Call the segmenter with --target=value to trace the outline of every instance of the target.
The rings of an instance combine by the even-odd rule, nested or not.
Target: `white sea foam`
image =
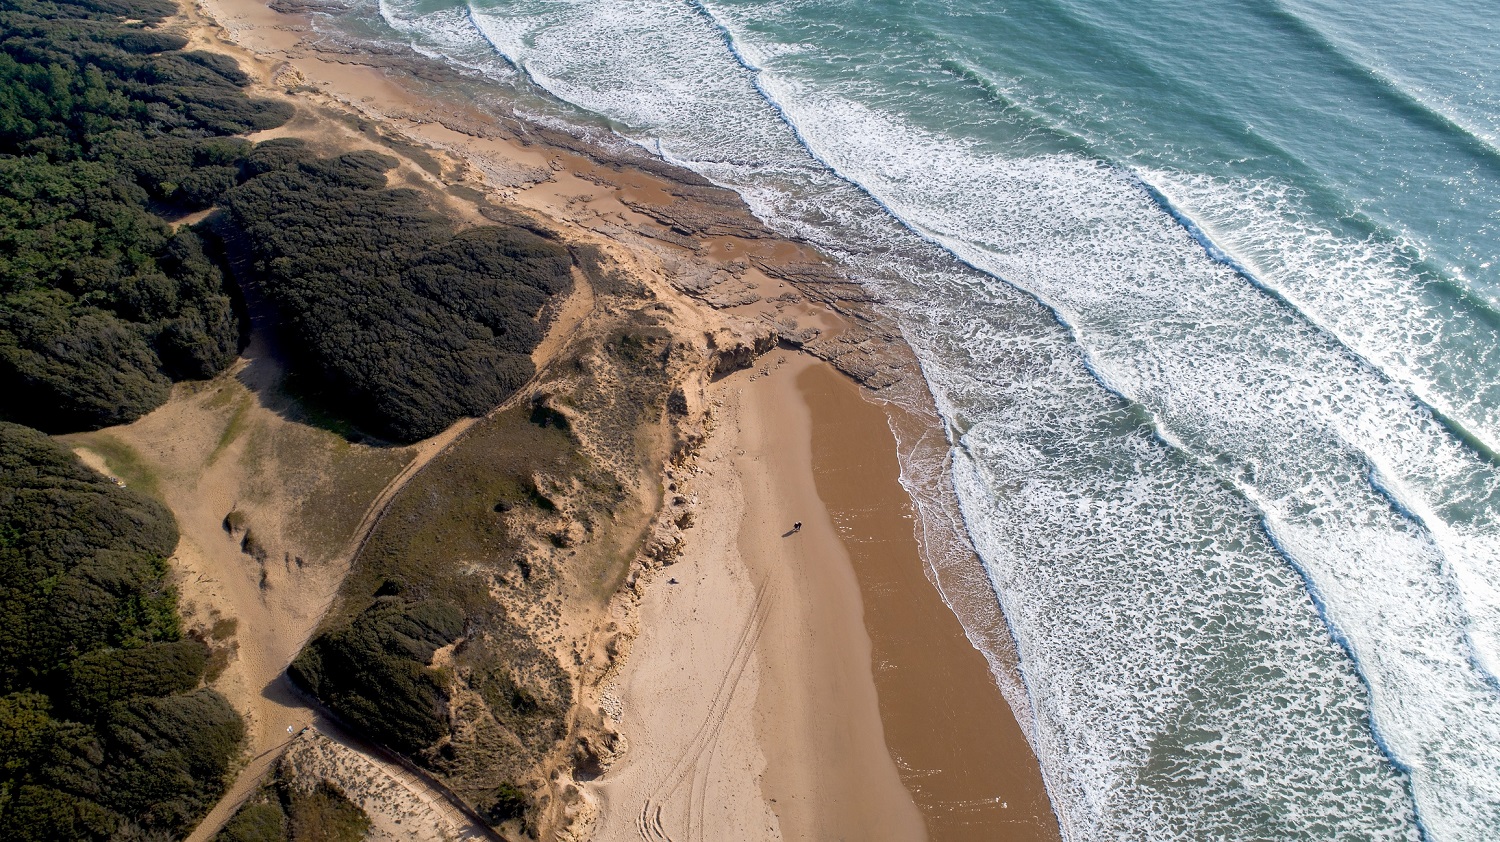
[[[1032,735],[1069,838],[1411,838],[1415,832],[1401,777],[1385,764],[1365,722],[1372,717],[1388,753],[1406,768],[1426,827],[1435,840],[1479,838],[1500,830],[1500,700],[1492,680],[1500,654],[1497,475],[1400,386],[1424,383],[1422,330],[1442,326],[1434,312],[1360,308],[1400,284],[1402,267],[1373,252],[1350,257],[1354,244],[1295,232],[1320,247],[1301,254],[1260,239],[1287,222],[1277,194],[1157,172],[1144,175],[1226,241],[1227,247],[1307,314],[1299,314],[1210,258],[1126,175],[1070,155],[1009,159],[995,149],[923,132],[858,102],[858,89],[816,88],[775,71],[785,45],[736,42],[759,75],[742,68],[710,20],[675,2],[515,3],[469,15],[493,46],[555,95],[613,119],[626,135],[741,191],[759,215],[844,255],[900,316],[959,445],[953,471],[970,531],[991,572],[1016,636],[1035,719]],[[1421,398],[1488,437],[1495,404],[1450,400],[1434,385]],[[955,266],[813,160],[800,143],[915,229],[990,275]],[[1234,188],[1261,202],[1235,217],[1220,205]],[[1066,330],[1016,288],[1028,291],[1058,314]]]
[[[502,58],[474,27],[466,8],[450,8],[419,14],[397,0],[379,0],[379,14],[385,22],[407,38],[411,47],[421,55],[440,60],[483,75],[497,81],[510,81],[517,75],[513,66]]]
[[[1217,247],[1304,315],[1439,412],[1452,419],[1492,452],[1500,452],[1500,355],[1500,319],[1462,299],[1462,293],[1414,263],[1415,248],[1370,237],[1358,242],[1336,235],[1301,212],[1298,194],[1284,185],[1246,180],[1229,181],[1178,171],[1142,169],[1139,176],[1195,222]]]
[[[1500,814],[1474,805],[1500,805],[1500,704],[1493,681],[1500,606],[1490,582],[1498,581],[1495,468],[1456,441],[1422,406],[1322,333],[1207,255],[1127,178],[1098,164],[1065,156],[1011,161],[921,133],[852,102],[807,93],[779,80],[762,80],[825,160],[884,200],[893,211],[972,263],[1036,294],[1070,324],[1099,380],[1151,410],[1162,434],[1202,460],[1261,507],[1278,542],[1306,573],[1371,686],[1376,724],[1396,760],[1411,771],[1418,806],[1437,838],[1474,838],[1500,828]],[[1406,514],[1391,505],[1389,490],[1409,500]],[[1465,511],[1465,522],[1443,520],[1438,510]],[[1396,623],[1391,612],[1405,605],[1421,606]],[[1430,531],[1407,514],[1420,513],[1436,518]],[[1386,477],[1382,484],[1368,481],[1372,464]]]

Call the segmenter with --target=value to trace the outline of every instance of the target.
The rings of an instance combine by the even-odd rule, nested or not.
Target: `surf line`
[[[1049,312],[1072,340],[1085,370],[1103,390],[1146,419],[1155,438],[1166,448],[1182,454],[1207,470],[1207,461],[1168,432],[1156,414],[1111,382],[1090,352],[1073,320],[1060,308],[1035,291],[1026,288],[980,266],[977,256],[966,255],[964,247],[931,233],[909,219],[864,184],[846,174],[819,154],[784,106],[762,83],[763,69],[748,59],[738,47],[732,33],[698,0],[688,1],[719,33],[729,52],[750,75],[755,88],[792,132],[808,155],[835,177],[856,188],[912,234],[938,248],[972,271],[995,279],[1028,296]],[[1244,500],[1259,516],[1269,544],[1304,584],[1304,588],[1330,638],[1341,648],[1365,689],[1367,700],[1373,699],[1373,687],[1347,636],[1334,622],[1309,570],[1275,536],[1274,519],[1253,490],[1231,482]],[[1245,279],[1280,300],[1285,300],[1257,282],[1253,274],[1222,250],[1186,215],[1173,212],[1165,197],[1137,177],[1132,181],[1186,230],[1214,261],[1223,263]],[[1412,766],[1397,756],[1374,720],[1374,706],[1370,703],[1366,722],[1378,750],[1403,778],[1415,825],[1422,842],[1431,842],[1413,788]],[[1041,767],[1049,793],[1055,789],[1054,772],[1044,762]],[[1130,177],[1134,174],[1103,160],[1101,165]],[[968,449],[961,439],[952,439],[952,445],[968,455]],[[1032,693],[1023,670],[1020,677],[1029,697]],[[973,534],[964,516],[966,533]],[[1067,826],[1068,822],[1058,813],[1060,822]]]
[[[1212,261],[1228,268],[1243,280],[1278,302],[1289,314],[1329,340],[1383,383],[1408,396],[1439,423],[1448,434],[1496,470],[1500,470],[1500,449],[1469,428],[1425,395],[1419,385],[1405,383],[1392,376],[1382,367],[1308,312],[1273,284],[1268,283],[1217,243],[1195,219],[1176,205],[1166,193],[1133,170],[1105,162],[1107,166],[1125,177],[1148,197],[1150,201],[1177,223],[1199,246]]]
[[[1101,388],[1148,418],[1155,437],[1167,448],[1189,455],[1193,461],[1203,464],[1201,456],[1185,448],[1164,429],[1159,418],[1111,382],[1094,360],[1071,318],[1042,295],[985,268],[960,245],[930,233],[906,217],[866,185],[846,174],[819,153],[784,105],[768,90],[761,77],[766,72],[744,53],[731,31],[700,0],[688,0],[688,5],[716,31],[727,50],[748,75],[755,89],[792,133],[805,153],[828,173],[858,190],[910,233],[945,252],[962,265],[979,274],[993,278],[1027,295],[1048,311],[1070,336],[1086,370]],[[1214,261],[1224,264],[1323,332],[1320,327],[1273,289],[1259,282],[1248,270],[1217,246],[1192,220],[1172,207],[1170,202],[1133,173],[1103,160],[1100,165],[1126,175],[1195,239]],[[1370,682],[1353,655],[1347,638],[1333,624],[1305,568],[1292,557],[1285,546],[1272,538],[1270,543],[1309,588],[1310,597],[1332,638],[1344,649],[1369,694]],[[481,35],[503,57],[545,91],[549,87],[525,63],[506,53],[477,25]],[[1370,725],[1377,745],[1393,766],[1411,780],[1410,767],[1395,756],[1371,719]],[[1269,512],[1252,501],[1254,491],[1241,487],[1239,491],[1262,516],[1262,525],[1271,533]],[[1332,336],[1337,345],[1389,383],[1384,373]],[[1428,837],[1408,783],[1416,822],[1423,839]],[[673,161],[691,169],[693,161]],[[1053,777],[1043,764],[1044,779]],[[639,147],[641,141],[629,139]]]
[[[1334,58],[1341,66],[1341,72],[1357,84],[1365,84],[1390,97],[1396,111],[1409,120],[1427,128],[1456,135],[1461,149],[1483,166],[1494,169],[1500,164],[1500,147],[1484,132],[1467,125],[1464,121],[1424,98],[1421,91],[1381,69],[1356,45],[1328,32],[1317,23],[1278,0],[1272,0],[1262,13],[1275,24],[1302,38],[1316,50]]]
[[[808,155],[833,175],[859,190],[911,233],[942,250],[973,271],[994,278],[1026,294],[1049,311],[1071,337],[1085,369],[1101,388],[1145,416],[1160,443],[1208,469],[1204,458],[1169,433],[1157,415],[1116,386],[1097,364],[1072,319],[1044,296],[982,267],[977,256],[966,255],[963,246],[931,233],[909,219],[868,187],[821,156],[783,104],[768,90],[761,78],[766,71],[747,57],[726,25],[698,0],[688,2],[718,32],[728,51],[750,76],[754,87],[792,132]],[[1495,465],[1495,452],[1468,430],[1404,387],[1258,277],[1215,242],[1195,220],[1174,206],[1166,196],[1131,170],[1102,159],[1099,164],[1123,176],[1145,194],[1150,201],[1188,233],[1211,261],[1221,264],[1277,302],[1363,366],[1379,380],[1410,396],[1458,440]],[[1258,513],[1270,546],[1299,577],[1330,638],[1342,649],[1366,690],[1367,698],[1372,697],[1372,685],[1347,635],[1332,620],[1327,605],[1308,568],[1276,536],[1275,519],[1254,490],[1231,480],[1239,494]],[[1381,754],[1405,779],[1415,824],[1422,840],[1430,839],[1413,787],[1413,767],[1398,757],[1375,722],[1373,704],[1366,718],[1370,732]],[[1409,518],[1431,539],[1432,530],[1378,483],[1371,486],[1401,514]],[[953,444],[967,452],[960,439]],[[1433,546],[1444,555],[1434,540]]]
[[[1267,283],[1213,240],[1196,220],[1176,206],[1164,192],[1131,170],[1117,168],[1194,239],[1210,259],[1228,268],[1247,282],[1281,304],[1291,315],[1328,339],[1381,382],[1408,397],[1435,420],[1444,431],[1494,469],[1500,470],[1500,458],[1488,443],[1423,396],[1418,389],[1398,381],[1301,308],[1273,285]],[[1365,466],[1366,482],[1396,513],[1418,527],[1442,561],[1439,573],[1465,616],[1472,616],[1453,568],[1453,560],[1437,536],[1439,532],[1426,516],[1401,499],[1369,453],[1350,444]],[[1469,659],[1485,682],[1500,692],[1500,677],[1483,664],[1471,633],[1467,629],[1464,633]]]

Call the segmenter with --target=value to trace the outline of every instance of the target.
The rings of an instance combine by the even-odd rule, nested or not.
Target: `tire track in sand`
[[[762,584],[757,589],[750,613],[738,637],[731,658],[702,722],[691,740],[665,775],[648,793],[636,820],[638,836],[645,842],[677,842],[666,830],[663,818],[665,802],[674,795],[685,781],[689,782],[686,832],[688,841],[703,838],[703,818],[712,757],[729,708],[741,679],[753,656],[755,647],[769,615],[774,596],[770,587]]]

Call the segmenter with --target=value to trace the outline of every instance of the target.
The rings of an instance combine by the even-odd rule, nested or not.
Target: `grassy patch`
[[[299,540],[325,561],[345,552],[346,544],[364,517],[370,505],[391,481],[411,460],[412,452],[405,448],[371,447],[337,440],[324,452],[325,466],[307,493],[299,509],[296,531]]]
[[[289,371],[281,380],[278,386],[280,392],[295,403],[297,420],[316,428],[332,433],[349,442],[369,441],[369,436],[340,414],[336,406],[337,401],[327,388],[311,377]]]
[[[66,436],[63,440],[83,446],[93,451],[103,458],[110,472],[122,479],[128,486],[158,499],[163,499],[158,476],[136,450],[117,438],[107,433],[97,432]]]
[[[212,465],[227,447],[235,441],[244,431],[248,422],[248,413],[252,405],[253,399],[247,390],[240,397],[227,423],[206,463]]]
[[[209,633],[216,641],[225,641],[235,636],[238,628],[238,620],[235,618],[220,617],[214,621]]]
[[[178,388],[182,390],[184,394],[197,395],[213,387],[213,394],[203,401],[204,408],[212,410],[227,408],[234,403],[237,397],[245,392],[244,388],[232,378],[226,377],[203,385],[199,391],[192,391],[199,384],[191,383],[181,384]]]
[[[584,474],[587,464],[569,432],[556,426],[531,423],[531,408],[520,406],[478,424],[451,450],[425,468],[403,489],[369,540],[343,590],[342,610],[346,618],[363,610],[386,580],[401,581],[424,597],[442,598],[464,607],[466,614],[479,614],[491,609],[486,587],[464,571],[476,562],[499,570],[510,563],[519,548],[518,539],[507,532],[505,512],[521,506],[548,512],[557,509],[549,485]]]

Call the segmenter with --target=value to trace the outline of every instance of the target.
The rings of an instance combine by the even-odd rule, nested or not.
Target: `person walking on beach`
[[[798,521],[794,523],[792,530],[794,533],[799,532],[802,527],[802,522]]]

